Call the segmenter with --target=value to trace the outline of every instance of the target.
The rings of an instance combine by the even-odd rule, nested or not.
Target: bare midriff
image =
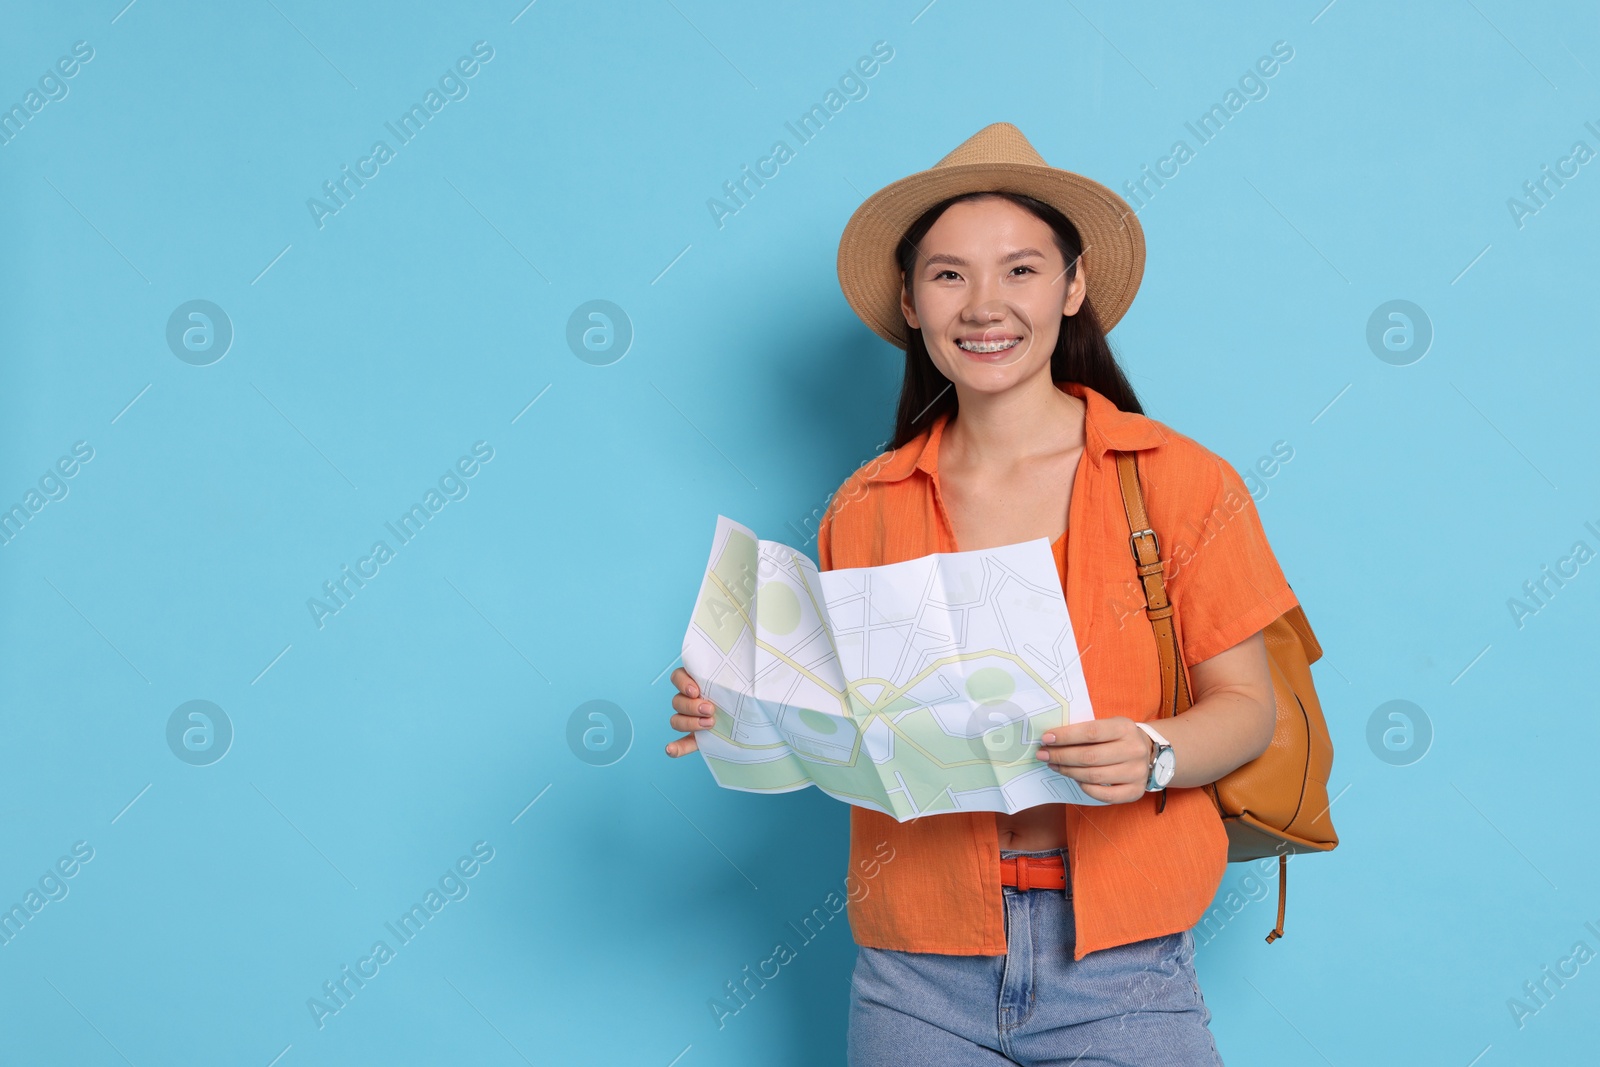
[[[1025,809],[1014,814],[995,813],[999,848],[1025,851],[1039,851],[1066,847],[1065,804],[1046,804]]]
[[[995,812],[995,820],[1000,848],[1022,851],[1041,851],[1066,847],[1065,804],[1046,804],[1027,808],[1013,814]],[[1066,531],[1051,545],[1058,561],[1064,567]]]

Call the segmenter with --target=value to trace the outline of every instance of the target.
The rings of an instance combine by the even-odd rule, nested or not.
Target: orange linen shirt
[[[1270,548],[1253,501],[1239,474],[1225,460],[1158,421],[1116,408],[1104,395],[1080,383],[1055,383],[1086,402],[1084,454],[1076,469],[1065,544],[1054,553],[1066,562],[1064,592],[1096,718],[1155,719],[1160,701],[1159,659],[1139,584],[1112,449],[1134,452],[1175,611],[1185,670],[1254,635],[1298,602]],[[1212,801],[1201,788],[1169,788],[1165,811],[1157,813],[1150,793],[1133,802],[1101,806],[1065,805],[1065,825],[1076,927],[1075,960],[1092,951],[1188,929],[1198,922],[1218,888],[1227,862],[1227,835]],[[989,811],[940,813],[898,823],[887,814],[851,805],[851,870],[887,842],[895,861],[881,865],[871,893],[849,902],[849,925],[858,944],[921,953],[998,956],[1007,950],[995,814]],[[938,552],[959,551],[940,492],[938,455],[947,414],[901,448],[880,454],[853,473],[832,497],[817,531],[819,570],[885,565]]]

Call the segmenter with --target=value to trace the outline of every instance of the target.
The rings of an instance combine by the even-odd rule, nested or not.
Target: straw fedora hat
[[[850,217],[841,238],[836,266],[842,291],[854,311],[875,333],[902,349],[907,347],[909,331],[900,306],[901,278],[894,252],[909,226],[931,206],[951,196],[974,191],[1004,191],[1028,195],[1058,208],[1075,224],[1083,240],[1089,300],[1103,329],[1109,332],[1130,306],[1142,278],[1146,251],[1142,228],[1129,205],[1109,188],[1073,172],[1049,167],[1017,127],[1002,121],[985,127],[931,167],[889,184],[866,199]]]

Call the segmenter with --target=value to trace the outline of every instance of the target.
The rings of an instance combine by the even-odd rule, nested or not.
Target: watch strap
[[[1147,723],[1142,721],[1137,721],[1133,724],[1150,736],[1157,746],[1171,746],[1163,736]]]

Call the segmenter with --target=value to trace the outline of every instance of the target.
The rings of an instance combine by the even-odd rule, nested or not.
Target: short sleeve
[[[833,537],[836,527],[836,518],[850,494],[856,488],[855,476],[853,475],[841,484],[830,497],[818,526],[816,536],[817,564],[819,571],[828,571],[834,568],[834,544]]]
[[[833,512],[831,507],[826,510],[817,530],[816,539],[817,567],[819,571],[828,571],[833,569],[831,539],[833,524]]]
[[[835,567],[834,538],[837,516],[850,504],[861,499],[865,494],[866,488],[859,469],[840,485],[830,497],[818,525],[816,536],[817,567],[819,571],[828,571]],[[848,526],[843,532],[848,559],[850,555],[849,540],[855,531]]]
[[[1200,495],[1211,504],[1208,510],[1188,518],[1170,551],[1169,591],[1176,609],[1185,665],[1192,666],[1230,648],[1258,632],[1298,603],[1268,542],[1254,500],[1238,473],[1224,458],[1212,456],[1215,472],[1207,481],[1212,491]]]

